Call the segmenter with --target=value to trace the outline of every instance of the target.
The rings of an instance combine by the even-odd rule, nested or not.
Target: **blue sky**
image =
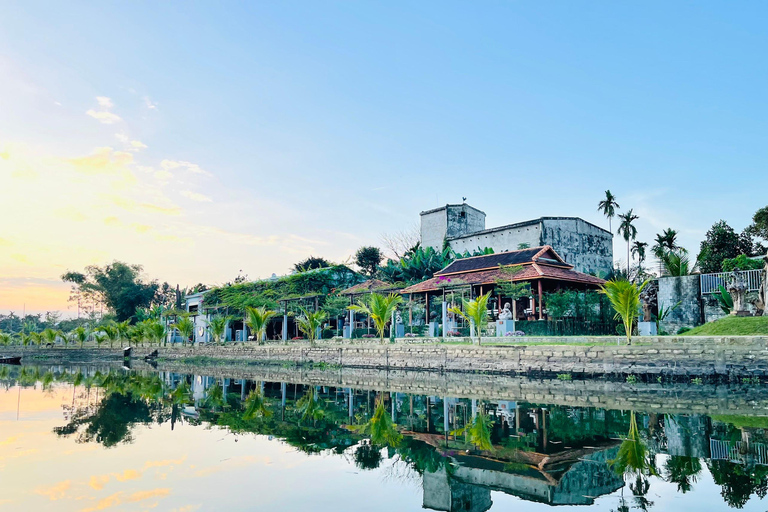
[[[184,284],[228,281],[241,269],[253,277],[285,272],[292,263],[311,253],[343,261],[362,244],[379,244],[380,233],[404,230],[418,221],[418,211],[466,198],[487,213],[489,227],[546,215],[573,215],[606,226],[595,206],[609,187],[624,209],[636,208],[640,240],[649,241],[666,226],[680,230],[682,243],[695,252],[709,225],[721,218],[742,230],[755,210],[767,204],[768,114],[767,4],[763,2],[413,2],[266,2],[262,3],[166,2],[4,2],[0,25],[0,150],[0,180],[9,185],[0,197],[14,228],[0,228],[0,275],[7,293],[0,295],[0,310],[30,300],[44,309],[67,295],[57,280],[63,269],[120,259],[144,264],[149,276]],[[57,291],[56,299],[26,298],[32,285]],[[46,185],[51,195],[29,198]],[[617,241],[615,256],[621,259],[624,245]]]

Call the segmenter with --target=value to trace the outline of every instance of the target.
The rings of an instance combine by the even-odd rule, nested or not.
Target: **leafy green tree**
[[[607,296],[616,312],[615,318],[623,321],[628,344],[631,344],[631,340],[634,323],[638,316],[638,312],[640,305],[640,294],[648,283],[648,281],[638,285],[625,280],[610,280],[603,284],[600,291]]]
[[[363,273],[371,277],[375,274],[383,258],[383,256],[379,248],[371,246],[364,246],[358,250],[355,256],[355,264],[362,269]]]
[[[70,271],[62,275],[62,281],[73,283],[73,294],[89,298],[104,305],[109,309],[114,312],[118,321],[129,320],[135,313],[137,308],[148,307],[152,302],[158,289],[158,284],[154,282],[146,282],[140,277],[143,269],[141,265],[131,265],[116,261],[103,267],[95,266],[87,266],[84,272],[74,272]]]
[[[612,229],[611,222],[612,218],[616,215],[616,212],[620,207],[616,200],[616,196],[613,195],[610,190],[605,190],[605,199],[599,202],[598,207],[598,211],[602,212],[604,216],[608,217],[609,223],[609,230],[612,234]]]
[[[300,331],[304,333],[311,345],[314,345],[317,335],[318,328],[321,327],[322,323],[326,318],[326,313],[323,311],[318,311],[314,312],[300,306],[301,315],[295,319]]]
[[[449,308],[451,312],[464,318],[473,325],[474,333],[477,337],[478,345],[481,344],[481,338],[483,330],[487,324],[488,314],[488,303],[490,296],[490,292],[469,301],[462,299],[463,305],[463,309],[456,307]]]
[[[747,257],[744,253],[734,258],[726,259],[722,262],[722,271],[725,272],[756,270],[762,269],[764,265],[763,259],[755,259]]]
[[[243,419],[250,420],[256,418],[267,418],[272,416],[272,412],[267,408],[265,397],[258,388],[249,393],[245,401],[245,408],[243,416]]]
[[[634,224],[635,220],[639,219],[639,216],[633,214],[633,209],[629,209],[625,214],[619,214],[618,216],[621,221],[617,232],[622,236],[627,243],[627,272],[630,273],[631,259],[630,255],[631,247],[631,241],[635,240],[637,235],[637,230]]]
[[[673,455],[668,458],[664,465],[665,473],[665,478],[668,482],[677,484],[678,492],[685,493],[691,490],[698,477],[702,470],[702,466],[700,460],[695,457],[677,456]]]
[[[387,296],[376,293],[372,293],[359,300],[358,304],[348,306],[348,309],[369,316],[373,322],[380,336],[380,340],[383,345],[384,339],[386,327],[397,307],[402,301],[402,297],[397,294],[391,293]]]
[[[327,314],[329,318],[333,318],[337,319],[344,316],[350,301],[349,298],[338,295],[329,295],[325,300],[321,308]]]
[[[702,273],[716,273],[722,271],[723,262],[728,259],[735,258],[740,254],[748,254],[752,248],[746,247],[741,242],[738,234],[724,221],[720,220],[714,224],[706,234],[705,240],[701,241],[700,252],[698,259]]]
[[[682,247],[677,244],[677,231],[671,228],[667,228],[661,233],[656,235],[652,251],[656,258],[661,258],[666,251],[675,251],[683,249]]]
[[[309,270],[321,268],[326,268],[331,266],[331,263],[325,259],[320,257],[309,256],[309,257],[301,261],[294,264],[293,268],[295,272],[303,272]]]
[[[251,307],[246,307],[246,323],[252,330],[254,337],[258,344],[262,344],[265,336],[269,320],[277,314],[274,310],[268,310],[266,307],[262,306],[257,308]]]

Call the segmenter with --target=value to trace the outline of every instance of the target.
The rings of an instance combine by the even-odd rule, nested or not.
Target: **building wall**
[[[702,323],[702,312],[700,298],[700,275],[694,275],[677,277],[665,277],[659,278],[658,304],[667,309],[680,301],[681,305],[670,313],[666,320],[660,325],[663,330],[673,335],[682,327],[692,328]]]
[[[542,224],[541,245],[551,245],[554,250],[578,271],[591,274],[600,274],[607,277],[613,269],[613,238],[612,234],[581,219],[573,218],[544,218]]]
[[[449,239],[449,244],[454,251],[459,252],[467,251],[471,252],[478,248],[491,247],[497,253],[501,252],[518,250],[519,244],[526,243],[531,247],[535,247],[541,245],[541,223],[535,223],[517,227],[512,227],[505,229],[493,229],[453,239]]]
[[[445,208],[427,213],[421,213],[421,224],[420,231],[422,248],[431,247],[437,249],[442,249],[444,240],[447,234],[447,212]]]

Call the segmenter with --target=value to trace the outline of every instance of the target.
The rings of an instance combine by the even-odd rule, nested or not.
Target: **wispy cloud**
[[[207,196],[199,193],[188,190],[184,190],[179,193],[183,196],[191,200],[199,202],[212,202],[213,200]]]
[[[67,491],[71,488],[72,480],[66,480],[53,485],[49,487],[40,487],[35,490],[36,493],[47,497],[52,501],[56,501],[65,497]]]
[[[98,105],[98,110],[90,109],[85,113],[104,124],[114,124],[123,120],[121,117],[110,111],[115,106],[110,98],[103,96],[99,96],[96,98]]]
[[[161,167],[168,171],[176,169],[183,169],[195,174],[200,174],[204,175],[211,176],[211,173],[202,169],[199,165],[186,161],[178,161],[165,159],[161,161]]]

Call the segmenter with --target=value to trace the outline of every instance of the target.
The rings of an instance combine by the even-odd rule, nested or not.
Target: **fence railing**
[[[703,274],[700,276],[701,290],[701,294],[711,294],[719,292],[719,287],[723,286],[727,288],[732,273],[726,272],[717,273]],[[747,285],[749,291],[754,291],[759,290],[762,279],[762,270],[758,269],[756,270],[747,270],[738,272]]]
[[[734,442],[710,439],[710,458],[714,460],[726,460],[736,463],[742,463],[749,459],[757,464],[764,465],[768,465],[768,446],[760,443],[754,443],[746,444],[740,441]]]

